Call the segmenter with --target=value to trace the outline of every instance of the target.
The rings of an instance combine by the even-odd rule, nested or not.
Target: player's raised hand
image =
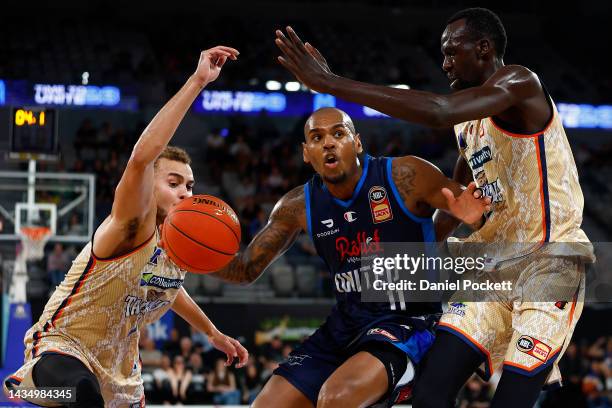
[[[238,358],[237,369],[245,366],[248,360],[249,354],[247,350],[235,339],[225,335],[217,330],[207,338],[212,346],[226,354],[227,360],[226,358],[225,366],[231,366],[235,358]]]
[[[441,192],[446,199],[448,208],[452,215],[459,219],[466,224],[475,224],[482,218],[482,214],[491,210],[491,198],[482,194],[482,190],[477,189],[475,182],[471,182],[463,192],[457,198],[449,188],[442,188]]]
[[[227,60],[227,59],[236,60],[239,54],[238,50],[225,46],[217,46],[215,47],[201,52],[197,68],[193,75],[203,86],[217,79],[223,66]]]
[[[302,41],[291,27],[286,28],[287,36],[280,30],[276,30],[276,36],[275,43],[284,55],[277,57],[279,62],[295,76],[298,80],[311,89],[318,92],[325,92],[325,84],[327,79],[334,76],[329,67],[325,59],[317,49],[308,43],[304,44]]]

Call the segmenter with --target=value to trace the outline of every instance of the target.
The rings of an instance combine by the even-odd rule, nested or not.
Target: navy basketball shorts
[[[327,322],[292,352],[286,360],[273,373],[285,378],[316,405],[320,389],[333,372],[352,356],[362,351],[368,352],[381,361],[386,368],[390,387],[388,391],[375,406],[388,406],[410,398],[416,367],[433,343],[434,336],[423,321],[400,323],[394,321],[376,323],[363,331],[346,344],[339,344],[338,337],[331,331]]]

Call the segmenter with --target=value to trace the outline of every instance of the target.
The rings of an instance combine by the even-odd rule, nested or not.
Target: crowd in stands
[[[275,337],[268,343],[255,347],[249,347],[250,357],[245,368],[226,367],[224,355],[210,346],[204,335],[193,331],[187,336],[180,336],[177,329],[173,329],[168,340],[157,346],[148,335],[146,330],[141,332],[140,347],[143,377],[148,403],[167,404],[201,404],[212,403],[220,405],[250,404],[254,399],[279,363],[283,361],[293,349],[294,345],[282,341],[279,337]],[[612,408],[612,337],[602,337],[591,342],[580,340],[571,343],[560,363],[564,387],[541,393],[536,408]],[[488,408],[501,374],[496,373],[489,382],[484,382],[475,374],[466,384],[459,394],[458,408]]]
[[[312,4],[321,9],[316,18],[283,15],[284,5],[250,10],[242,13],[220,11],[212,15],[205,9],[186,10],[180,17],[167,18],[163,9],[155,11],[154,5],[131,16],[127,13],[120,18],[109,18],[107,7],[90,5],[91,12],[71,8],[69,13],[50,10],[38,22],[35,15],[30,16],[29,24],[20,24],[18,15],[12,19],[9,14],[0,31],[5,40],[0,45],[0,58],[11,63],[0,65],[0,78],[62,83],[81,83],[83,73],[87,72],[90,84],[114,84],[128,87],[144,101],[163,101],[192,72],[200,49],[220,43],[233,46],[241,50],[240,65],[229,66],[214,86],[236,88],[263,87],[267,80],[288,80],[293,78],[275,61],[274,30],[291,23],[306,40],[319,47],[336,73],[355,79],[385,84],[405,83],[416,89],[449,89],[441,68],[440,37],[445,21],[452,13],[466,6],[459,2],[441,7],[437,18],[431,14],[436,7],[422,1],[422,4],[398,5],[365,4],[343,8],[341,18],[325,10],[326,4]],[[603,14],[577,12],[571,15],[574,29],[570,32],[561,24],[568,14],[555,17],[548,9],[536,10],[526,4],[508,9],[506,2],[496,2],[488,6],[505,17],[509,40],[506,63],[521,63],[540,74],[553,94],[580,103],[608,103],[612,84],[603,63],[593,65],[589,62],[603,58],[595,45],[586,44],[580,38],[588,38],[598,25],[604,26]],[[175,18],[180,19],[181,24],[175,24]],[[526,24],[531,30],[522,30]]]
[[[292,345],[285,343],[278,337],[274,337],[270,342],[250,351],[249,360],[244,368],[238,369],[226,366],[226,358],[224,354],[212,348],[203,334],[194,331],[188,336],[180,337],[177,329],[171,329],[170,338],[158,347],[145,330],[141,332],[140,343],[140,354],[142,365],[143,380],[148,403],[167,404],[195,404],[212,403],[220,405],[229,405],[250,404],[255,398],[278,364],[284,360],[292,350]]]

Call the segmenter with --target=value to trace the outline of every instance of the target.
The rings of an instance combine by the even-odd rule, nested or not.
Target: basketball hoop
[[[25,226],[20,228],[20,236],[22,244],[22,256],[25,261],[38,260],[44,258],[44,248],[46,244],[51,236],[51,230],[49,227],[37,226]]]

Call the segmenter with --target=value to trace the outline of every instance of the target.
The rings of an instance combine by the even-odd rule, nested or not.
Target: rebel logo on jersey
[[[372,237],[367,236],[366,232],[358,232],[355,239],[350,240],[346,237],[336,237],[336,249],[340,257],[340,261],[344,261],[348,257],[358,257],[381,252],[382,248],[380,242],[379,230],[375,229]]]
[[[375,186],[370,189],[368,194],[369,198],[369,202],[373,220],[374,224],[388,221],[393,219],[391,208],[387,193],[385,188],[381,186]]]

